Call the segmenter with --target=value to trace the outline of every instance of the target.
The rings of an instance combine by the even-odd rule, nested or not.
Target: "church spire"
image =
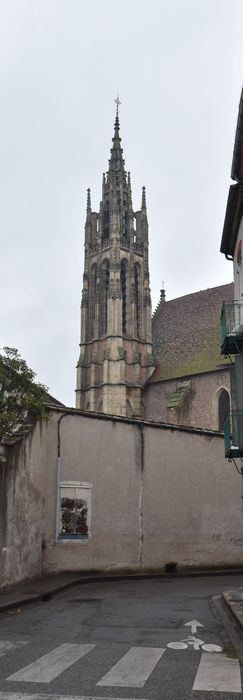
[[[87,194],[87,214],[85,228],[85,251],[83,285],[81,307],[81,332],[80,355],[77,370],[77,408],[125,416],[142,416],[142,390],[153,369],[151,321],[151,301],[149,285],[148,254],[148,226],[146,206],[145,187],[142,192],[142,206],[139,211],[133,212],[131,181],[130,173],[126,173],[121,144],[119,120],[119,110],[120,100],[117,96],[113,138],[108,170],[102,181],[102,196],[98,213],[91,209],[91,198],[89,188]]]
[[[107,176],[107,182],[110,183],[111,182],[115,185],[119,185],[126,177],[124,168],[125,162],[123,158],[123,150],[121,147],[120,129],[119,118],[119,106],[121,103],[118,96],[115,101],[117,105],[115,121],[114,126],[114,135],[112,141],[111,156],[109,160],[109,166]]]

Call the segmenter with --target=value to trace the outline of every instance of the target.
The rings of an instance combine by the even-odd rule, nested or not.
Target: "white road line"
[[[5,655],[8,652],[16,649],[24,645],[28,644],[28,642],[26,641],[16,641],[14,642],[2,640],[1,642],[0,640],[0,657]]]
[[[72,644],[66,643],[59,646],[51,652],[41,657],[34,662],[28,665],[7,678],[6,681],[22,681],[40,683],[49,683],[66,669],[94,648],[94,645],[90,644]]]
[[[40,694],[42,693],[28,694],[24,693],[24,694],[17,692],[13,693],[5,692],[0,692],[0,700],[105,700],[103,696],[76,696],[66,695]],[[134,698],[128,698],[110,697],[109,695],[109,700],[138,700]]]
[[[201,659],[193,687],[193,691],[218,691],[232,693],[241,693],[241,678],[239,661],[217,653],[202,653]]]
[[[127,654],[124,655],[118,663],[114,665],[108,673],[103,676],[97,684],[99,686],[139,687],[143,687],[145,683],[166,649],[149,647],[132,647]]]

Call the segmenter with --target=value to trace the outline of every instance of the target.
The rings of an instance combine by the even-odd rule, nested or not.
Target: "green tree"
[[[5,438],[11,437],[20,428],[26,424],[45,416],[45,403],[48,399],[47,388],[42,384],[34,381],[35,373],[29,368],[16,349],[7,347],[3,347],[3,352],[0,352],[0,442]]]

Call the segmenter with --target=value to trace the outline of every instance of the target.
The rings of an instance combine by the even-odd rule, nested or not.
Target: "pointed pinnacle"
[[[102,199],[104,199],[105,193],[106,180],[105,173],[103,173],[102,182]]]
[[[146,209],[146,195],[145,186],[143,186],[142,189],[142,200],[141,209],[147,210]]]
[[[128,195],[128,200],[130,209],[132,209],[132,197],[131,180],[130,173],[129,171],[127,177]]]
[[[162,281],[162,289],[160,291],[160,302],[166,300],[166,294],[164,285],[164,281]]]
[[[89,187],[87,190],[87,213],[90,212],[91,212],[91,191]]]

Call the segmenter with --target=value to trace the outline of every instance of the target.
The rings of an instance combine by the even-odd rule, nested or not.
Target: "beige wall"
[[[231,564],[243,561],[243,514],[240,509],[240,478],[233,465],[228,463],[223,456],[223,440],[219,437],[175,430],[157,430],[145,427],[145,466],[143,479],[144,483],[144,526],[143,566],[156,566],[172,561],[184,566],[198,565]]]
[[[91,485],[91,505],[90,538],[86,540],[59,540],[55,544],[57,456],[57,423],[63,411],[52,411],[48,423],[35,428],[32,436],[21,443],[21,448],[11,448],[9,492],[8,506],[7,579],[15,580],[39,573],[43,554],[43,569],[49,571],[64,570],[101,570],[159,568],[172,561],[181,566],[203,566],[219,564],[225,565],[243,563],[243,515],[240,509],[240,478],[233,465],[224,460],[223,438],[213,433],[151,424],[135,420],[99,417],[74,412],[60,421],[60,473],[62,481],[74,481]]]
[[[60,541],[53,547],[54,531],[53,526],[54,518],[53,505],[55,500],[56,478],[56,446],[57,420],[60,414],[54,414],[49,424],[48,466],[48,483],[45,500],[47,505],[46,516],[44,561],[46,569],[53,570],[57,568],[76,569],[100,569],[122,567],[136,567],[138,562],[139,534],[139,499],[141,486],[139,477],[141,461],[139,427],[135,425],[120,423],[116,420],[95,419],[78,415],[67,416],[62,420],[60,431],[61,439],[60,480],[89,483],[92,487],[90,540]]]
[[[87,482],[92,485],[91,522],[91,538],[87,541],[60,541],[53,547],[53,513],[50,509],[46,522],[46,548],[44,552],[44,565],[47,570],[63,569],[105,569],[151,567],[160,567],[171,561],[177,562],[178,566],[197,565],[231,564],[243,561],[243,516],[240,509],[240,478],[233,466],[228,464],[224,458],[223,439],[215,434],[153,426],[142,422],[88,417],[73,415],[63,419],[61,426],[61,479]],[[55,462],[56,441],[52,440],[52,463]],[[48,502],[54,504],[54,478],[49,493],[53,495]],[[52,416],[52,431],[59,414]],[[54,471],[50,463],[48,469],[51,479]]]

